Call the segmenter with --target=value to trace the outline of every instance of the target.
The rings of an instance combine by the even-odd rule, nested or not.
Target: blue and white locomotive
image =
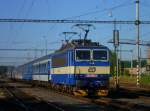
[[[22,76],[22,79],[27,80],[31,80],[46,81],[50,83],[53,88],[56,87],[65,91],[73,93],[74,95],[87,96],[87,95],[106,96],[108,93],[109,82],[110,72],[109,51],[109,50],[106,46],[100,45],[100,44],[96,42],[92,42],[91,40],[77,39],[79,40],[72,40],[72,41],[62,45],[62,47],[58,50],[51,54],[40,58],[23,65],[18,68],[19,69],[19,74],[23,75]]]

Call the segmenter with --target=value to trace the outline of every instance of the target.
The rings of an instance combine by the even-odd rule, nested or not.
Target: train
[[[48,83],[52,88],[56,88],[63,91],[71,93],[74,95],[79,96],[86,96],[90,95],[99,96],[107,96],[109,92],[109,77],[111,76],[110,72],[110,68],[111,64],[109,60],[110,52],[109,48],[103,45],[99,44],[99,42],[93,42],[93,41],[89,39],[83,40],[85,39],[75,39],[64,44],[57,50],[52,53],[34,60],[25,64],[21,65],[14,69],[13,74],[10,76],[16,79],[21,79],[27,81],[41,81]]]

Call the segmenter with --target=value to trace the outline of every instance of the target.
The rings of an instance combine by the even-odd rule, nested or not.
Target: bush
[[[143,74],[145,75],[141,75],[140,82],[140,83],[145,84],[150,84],[150,75],[149,75]]]

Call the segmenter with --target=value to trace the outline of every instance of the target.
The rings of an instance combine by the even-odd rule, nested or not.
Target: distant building
[[[137,68],[125,68],[125,70],[129,71],[129,74],[135,76],[137,75]],[[141,74],[145,74],[147,71],[146,72],[146,67],[144,67],[140,69],[141,73]]]
[[[128,74],[135,76],[133,75],[137,75],[137,69],[135,68],[125,68],[125,70],[126,70],[130,73]]]

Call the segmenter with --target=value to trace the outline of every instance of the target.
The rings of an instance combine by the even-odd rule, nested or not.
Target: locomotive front
[[[99,96],[104,96],[108,95],[109,80],[110,74],[110,69],[109,54],[109,50],[107,47],[103,46],[91,46],[90,45],[86,46],[76,47],[74,51],[74,65],[75,69],[74,70],[76,81],[76,86],[81,92],[82,90],[82,94],[94,95]]]

